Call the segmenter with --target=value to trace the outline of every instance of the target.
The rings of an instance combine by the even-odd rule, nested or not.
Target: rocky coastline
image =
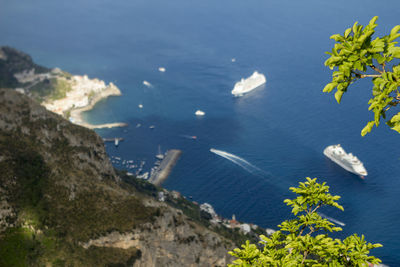
[[[99,101],[113,95],[121,95],[120,91],[113,83],[107,84],[103,81],[85,76],[74,76],[59,69],[48,69],[34,64],[29,56],[12,48],[0,47],[0,170],[0,258],[0,266],[225,266],[234,259],[227,252],[250,238],[255,238],[265,230],[254,225],[237,222],[234,216],[231,221],[218,216],[211,205],[206,203],[201,205],[182,196],[177,192],[167,190],[114,169],[106,153],[103,140],[94,132],[84,128],[123,126],[123,123],[92,125],[83,120],[82,113],[93,108]],[[4,69],[13,71],[1,73]]]

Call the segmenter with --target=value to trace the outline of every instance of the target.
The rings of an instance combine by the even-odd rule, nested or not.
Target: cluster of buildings
[[[201,217],[208,220],[212,225],[219,226],[223,226],[230,229],[237,229],[244,234],[249,234],[259,228],[257,225],[253,224],[246,223],[242,223],[236,220],[236,216],[233,214],[231,219],[224,218],[216,213],[212,205],[208,203],[204,203],[199,205],[197,202],[193,201],[194,204],[199,206],[200,212]],[[158,201],[162,202],[166,201],[168,197],[172,197],[173,199],[177,199],[182,198],[181,194],[176,191],[170,191],[164,190],[159,192],[158,193]],[[267,228],[265,233],[268,235],[274,234],[275,230]]]
[[[85,107],[91,104],[91,98],[97,95],[104,94],[104,98],[110,95],[119,95],[120,93],[118,89],[113,83],[106,85],[104,81],[97,79],[89,79],[87,75],[80,76],[78,75],[73,75],[69,81],[63,77],[59,77],[57,78],[63,80],[66,85],[71,88],[66,92],[66,97],[59,99],[47,102],[43,104],[47,109],[52,111],[61,115],[67,110],[74,108],[80,108]],[[107,92],[108,89],[111,92]]]
[[[221,216],[217,214],[211,204],[207,203],[204,203],[200,205],[200,210],[204,213],[209,215],[210,219],[209,218],[210,223],[216,225],[221,224],[227,228],[234,229],[239,229],[242,233],[247,234],[248,234],[253,230],[257,230],[258,226],[254,224],[242,223],[236,220],[236,216],[233,214],[231,219],[222,218]]]

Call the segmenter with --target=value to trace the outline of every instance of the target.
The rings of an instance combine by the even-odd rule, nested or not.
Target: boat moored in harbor
[[[161,149],[159,145],[158,148],[158,152],[155,157],[160,160],[164,159],[164,155],[161,151]]]

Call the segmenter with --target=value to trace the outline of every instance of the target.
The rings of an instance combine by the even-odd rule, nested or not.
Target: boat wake
[[[224,151],[211,148],[210,150],[211,152],[228,160],[241,167],[251,174],[256,176],[260,178],[269,184],[269,185],[277,188],[279,192],[283,192],[287,191],[287,187],[294,186],[283,178],[273,174],[267,171],[263,170],[244,159],[236,155]]]
[[[197,138],[197,136],[183,135],[178,135],[181,137],[188,139],[196,140]]]
[[[242,158],[233,154],[223,151],[212,148],[211,147],[210,151],[226,159],[227,159],[251,173],[254,174],[262,175],[263,176],[267,174],[266,172],[254,165]]]
[[[326,215],[322,213],[318,212],[318,213],[321,217],[326,219],[336,224],[341,226],[345,226],[346,224],[333,218]]]

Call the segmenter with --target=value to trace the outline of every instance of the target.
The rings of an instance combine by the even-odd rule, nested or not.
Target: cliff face
[[[181,211],[147,196],[122,180],[118,177],[108,159],[101,138],[93,131],[71,124],[60,116],[50,112],[26,96],[12,90],[0,89],[0,266],[48,265],[61,266],[223,266],[230,260],[227,251],[233,248],[233,243],[185,216]]]
[[[0,47],[0,88],[5,87],[17,87],[21,85],[18,81],[14,75],[16,73],[20,73],[24,71],[34,69],[34,73],[41,73],[51,71],[44,67],[38,65],[33,62],[30,56],[22,52],[10,47]]]

